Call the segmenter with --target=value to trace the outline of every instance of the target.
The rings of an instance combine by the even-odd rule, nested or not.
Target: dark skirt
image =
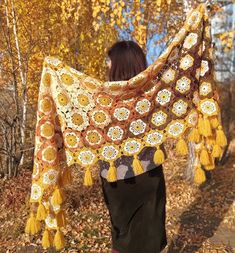
[[[105,202],[109,211],[111,222],[111,228],[113,249],[121,253],[157,253],[164,249],[167,244],[166,229],[165,230],[166,208],[166,192],[164,175],[162,165],[135,177],[118,181],[110,184],[106,179],[101,178],[104,197]]]

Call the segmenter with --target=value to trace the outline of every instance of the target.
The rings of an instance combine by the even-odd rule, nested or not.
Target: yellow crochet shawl
[[[84,173],[84,186],[92,185],[92,178],[91,167],[95,166],[98,160],[104,160],[110,164],[107,179],[111,182],[116,181],[116,175],[115,160],[123,155],[133,156],[133,168],[136,175],[140,174],[144,171],[137,156],[145,146],[157,147],[154,157],[155,164],[161,164],[164,160],[164,154],[160,147],[167,139],[172,138],[177,140],[176,149],[179,154],[186,155],[188,151],[188,141],[196,142],[195,161],[195,182],[200,184],[205,181],[204,169],[209,170],[214,169],[214,159],[221,156],[227,142],[221,124],[217,92],[214,78],[213,59],[213,50],[211,42],[210,26],[205,4],[200,4],[188,14],[184,24],[165,51],[157,60],[144,71],[127,81],[102,82],[72,68],[56,58],[46,57],[44,62],[39,93],[35,142],[34,163],[30,201],[31,205],[31,212],[25,228],[26,233],[35,234],[41,229],[41,221],[45,221],[45,227],[42,239],[42,245],[45,249],[55,245],[57,250],[64,248],[65,242],[62,231],[65,224],[65,216],[63,205],[65,200],[64,187],[73,182],[69,166],[75,163],[79,164]]]

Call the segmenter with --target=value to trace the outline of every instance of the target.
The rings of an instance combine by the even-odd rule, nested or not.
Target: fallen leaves
[[[185,252],[214,253],[233,252],[235,245],[234,235],[235,225],[235,206],[234,202],[235,196],[234,182],[235,176],[235,160],[231,159],[224,167],[219,167],[212,172],[212,177],[205,185],[198,187],[184,179],[184,170],[186,162],[183,158],[176,157],[172,154],[173,159],[168,159],[164,166],[167,194],[167,203],[166,207],[167,213],[166,227],[168,240],[168,244],[164,252],[174,253]],[[111,245],[110,223],[108,211],[105,206],[98,176],[93,187],[87,188],[82,185],[81,174],[77,168],[73,167],[74,181],[73,186],[67,189],[68,200],[66,204],[68,221],[68,225],[65,230],[65,235],[68,243],[62,252],[87,253],[110,253]],[[0,180],[1,193],[0,220],[0,252],[16,252],[20,253],[35,252],[43,252],[40,245],[41,236],[39,235],[32,237],[24,234],[24,228],[26,219],[28,212],[28,206],[24,203],[29,193],[31,182],[31,172],[25,169],[21,171],[19,176],[8,181]],[[48,252],[56,252],[52,250]]]

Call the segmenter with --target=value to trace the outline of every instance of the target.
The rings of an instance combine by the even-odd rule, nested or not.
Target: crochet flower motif
[[[57,95],[57,100],[59,105],[63,107],[64,106],[68,105],[69,101],[69,97],[63,92],[59,92]]]
[[[105,160],[111,161],[116,159],[117,158],[119,154],[119,150],[113,145],[105,145],[103,148],[101,153]]]
[[[150,134],[149,132],[145,138],[146,144],[150,146],[155,146],[159,145],[163,142],[164,136],[162,132],[158,131],[154,131],[156,130],[150,132]]]
[[[78,161],[80,164],[80,165],[85,167],[88,166],[92,165],[94,163],[96,156],[91,150],[81,150],[80,152],[79,150],[77,157]]]
[[[71,108],[71,98],[69,93],[68,93],[59,86],[56,86],[56,88],[54,92],[54,96],[56,107],[57,107],[59,112],[62,112],[65,116],[67,113]]]
[[[144,133],[146,128],[146,123],[140,119],[139,119],[135,121],[132,121],[129,128],[130,132],[131,132],[135,135],[138,135]]]
[[[44,74],[42,78],[42,83],[44,86],[48,88],[49,87],[50,87],[52,81],[51,74],[48,72]]]
[[[199,88],[199,94],[203,96],[207,96],[211,91],[212,93],[212,88],[211,83],[207,82],[202,82]]]
[[[96,100],[96,101],[100,106],[105,107],[111,107],[112,105],[113,99],[110,97],[106,95],[100,94],[99,94]]]
[[[117,126],[113,126],[115,127],[111,127],[108,129],[107,136],[113,141],[118,141],[122,140],[124,132],[124,131],[121,127]]]
[[[201,63],[200,76],[204,77],[203,76],[209,71],[209,66],[208,61],[204,60],[203,59]]]
[[[186,38],[183,45],[184,48],[189,49],[192,47],[197,43],[198,35],[197,33],[190,33]]]
[[[151,106],[151,102],[147,99],[143,99],[139,101],[136,104],[135,109],[138,113],[142,115],[143,114],[144,114],[150,111]]]
[[[125,154],[130,155],[136,154],[140,152],[142,145],[140,140],[133,139],[129,139],[126,141],[125,142],[123,146],[123,150]]]
[[[130,114],[130,110],[124,107],[120,107],[122,108],[116,108],[114,111],[113,116],[119,121],[124,121],[128,119]]]
[[[72,128],[73,129],[78,131],[82,131],[84,129],[89,125],[89,121],[86,113],[81,110],[76,109],[76,110],[69,109],[71,110],[66,114],[67,122],[67,126]]]
[[[187,20],[187,23],[191,28],[193,30],[197,28],[202,18],[202,14],[201,12],[196,10],[195,12],[194,10]]]
[[[167,132],[170,136],[175,138],[179,136],[184,132],[185,128],[185,124],[179,121],[172,121],[168,126],[168,130]]]
[[[54,130],[54,125],[49,121],[47,121],[41,125],[40,128],[40,135],[45,138],[47,139],[51,139],[54,135],[55,131]]]
[[[47,96],[43,97],[39,102],[39,104],[38,108],[39,112],[44,113],[42,114],[48,115],[52,112],[53,108],[52,100],[51,97]]]
[[[57,179],[58,173],[58,171],[53,169],[49,169],[48,171],[43,174],[43,183],[46,184],[51,185],[55,184]]]
[[[168,83],[172,82],[175,78],[176,73],[175,70],[174,70],[170,68],[171,69],[169,69],[163,73],[161,80],[168,84]]]
[[[194,58],[190,55],[188,54],[184,56],[180,61],[180,66],[179,66],[181,69],[186,70],[192,66],[193,66],[194,60]]]
[[[54,146],[50,145],[46,146],[42,151],[42,160],[45,162],[50,163],[54,163],[57,157],[57,150]]]
[[[67,73],[62,73],[60,76],[62,83],[66,85],[66,86],[70,86],[74,83],[74,79],[73,79],[72,75],[71,75]]]
[[[179,100],[173,104],[173,108],[172,111],[175,115],[179,117],[186,113],[187,112],[187,108],[188,104],[184,101],[180,99],[181,100]]]
[[[166,123],[167,115],[167,114],[160,110],[160,111],[153,113],[151,120],[152,123],[157,126],[160,126]]]
[[[40,186],[38,184],[34,183],[33,183],[31,187],[31,197],[30,195],[31,200],[38,201],[40,198],[42,194],[42,190]]]
[[[81,91],[77,91],[73,93],[72,92],[72,96],[71,101],[74,106],[78,108],[82,108],[83,110],[87,112],[88,111],[95,107],[95,104],[91,94],[87,92]]]
[[[97,145],[101,145],[103,142],[103,137],[102,135],[98,130],[94,129],[92,130],[87,130],[85,134],[85,140],[88,144],[92,146]]]
[[[170,100],[171,96],[171,92],[167,89],[164,89],[162,90],[157,93],[156,100],[159,104],[163,105],[167,104]]]
[[[200,103],[199,107],[202,113],[203,113],[209,116],[212,116],[217,114],[217,106],[216,102],[212,99],[205,99],[207,100],[202,100]]]
[[[78,148],[80,140],[80,138],[77,133],[76,133],[72,131],[67,131],[67,132],[65,131],[64,137],[64,141],[65,147],[72,148]]]
[[[45,222],[48,228],[52,229],[56,229],[57,227],[57,221],[52,215],[48,215],[46,219],[45,218]]]
[[[101,128],[103,128],[108,125],[111,121],[109,114],[104,110],[98,109],[96,109],[92,111],[90,115],[91,116],[91,120],[93,121],[95,125]]]
[[[190,86],[191,80],[185,76],[181,77],[178,81],[177,79],[176,87],[176,91],[177,90],[181,93],[185,93],[190,90]]]

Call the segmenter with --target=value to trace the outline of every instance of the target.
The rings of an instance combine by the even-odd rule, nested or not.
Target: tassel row
[[[65,241],[64,236],[60,229],[58,228],[54,237],[54,240],[53,237],[52,232],[48,229],[45,230],[43,234],[42,241],[42,247],[45,249],[47,249],[53,246],[55,246],[56,250],[60,250],[64,248],[65,246]]]
[[[222,128],[221,124],[216,131],[216,144],[217,144],[222,147],[225,147],[227,144],[227,139],[222,129]]]
[[[160,146],[157,146],[157,149],[154,154],[154,158],[153,159],[155,164],[158,165],[162,164],[165,160],[165,156],[163,151],[158,147]]]
[[[109,163],[111,164],[110,165],[107,176],[107,180],[110,182],[113,182],[117,181],[117,173],[116,168],[113,161]]]
[[[178,154],[183,155],[187,155],[188,153],[188,147],[184,139],[181,137],[177,143],[176,146],[176,150]]]
[[[206,166],[210,164],[210,159],[207,149],[205,147],[204,145],[200,153],[200,163],[205,166]]]
[[[196,184],[201,184],[206,181],[206,178],[205,173],[201,166],[200,165],[195,168],[194,181]]]
[[[138,175],[144,172],[144,170],[140,161],[138,158],[138,157],[135,153],[134,157],[132,167],[133,165],[134,174],[137,175]]]
[[[45,206],[41,203],[39,203],[39,205],[37,209],[37,212],[36,219],[40,221],[45,220],[47,216],[47,212]]]
[[[188,137],[189,141],[197,143],[201,142],[200,141],[200,136],[198,128],[193,128],[190,133]]]
[[[202,115],[199,115],[198,122],[198,126],[199,134],[205,137],[208,137],[212,135],[212,130],[210,121],[207,116],[202,117]]]
[[[40,221],[37,220],[35,215],[32,211],[30,215],[30,216],[27,221],[26,223],[25,232],[25,233],[34,235],[34,234],[38,233],[41,229],[41,226]]]
[[[53,205],[61,205],[63,202],[65,198],[65,196],[63,190],[59,188],[56,188],[53,193],[52,197],[52,201]]]
[[[92,186],[93,185],[93,181],[91,172],[90,167],[87,167],[85,172],[84,181],[84,185],[87,186]]]

